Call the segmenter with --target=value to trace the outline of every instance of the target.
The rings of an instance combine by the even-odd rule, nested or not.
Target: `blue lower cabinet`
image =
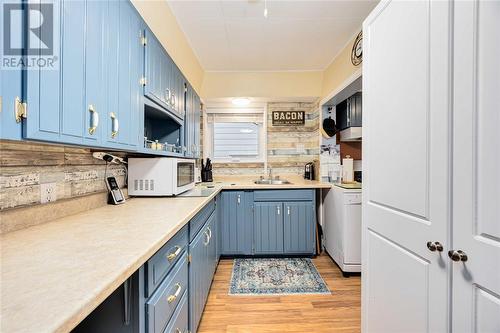
[[[252,254],[253,235],[253,215],[252,211],[253,195],[252,191],[222,191],[221,210],[221,255],[248,255]]]
[[[283,254],[283,202],[256,202],[254,205],[254,254]]]
[[[150,298],[146,302],[146,324],[147,332],[152,333],[158,333],[163,332],[181,299],[188,287],[188,273],[187,254],[184,254],[182,259],[178,262],[169,274]]]
[[[314,254],[315,250],[315,229],[316,225],[315,212],[315,206],[314,202],[284,202],[284,252],[288,254]]]
[[[188,293],[185,293],[177,307],[177,308],[172,317],[167,327],[163,332],[166,333],[187,333],[189,324],[188,319],[189,315],[188,298]]]
[[[213,277],[218,262],[217,253],[217,232],[216,227],[217,213],[213,212],[189,246],[190,261],[189,272],[189,320],[190,330],[192,333],[196,332],[207,300]]]
[[[184,257],[185,252],[187,252],[188,240],[188,228],[185,226],[146,262],[145,266],[146,282],[146,297],[149,297],[158,287],[165,277],[179,260]]]

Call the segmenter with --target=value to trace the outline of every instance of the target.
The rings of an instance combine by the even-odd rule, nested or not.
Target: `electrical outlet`
[[[55,201],[57,200],[56,187],[56,183],[47,183],[45,184],[41,184],[40,186],[40,190],[41,196],[40,200],[42,204]]]

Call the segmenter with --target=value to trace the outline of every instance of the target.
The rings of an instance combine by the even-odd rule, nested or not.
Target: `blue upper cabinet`
[[[103,144],[103,118],[107,112],[107,76],[106,70],[108,66],[106,62],[108,49],[107,46],[107,33],[108,3],[105,1],[86,1],[86,36],[85,59],[85,92],[84,115],[84,129],[83,133],[86,144],[97,146]]]
[[[188,84],[186,84],[185,115],[185,136],[186,156],[189,157],[199,158],[201,153],[200,130],[201,104],[200,99],[192,87]]]
[[[22,138],[21,114],[19,113],[22,109],[23,105],[23,94],[22,69],[21,67],[11,68],[0,68],[0,85],[0,138],[4,139],[19,140]],[[23,21],[16,22],[13,22],[12,30],[18,32],[11,42],[13,47],[17,45],[19,49],[23,47],[24,43],[24,27]],[[21,5],[21,1],[17,0],[9,3]],[[16,110],[18,111],[17,116],[16,115]]]
[[[139,117],[143,110],[141,99],[142,93],[142,85],[141,81],[143,68],[143,49],[142,42],[144,35],[144,23],[129,1],[111,1],[109,3],[108,26],[108,45],[109,53],[107,57],[108,79],[107,89],[108,93],[108,103],[103,123],[106,146],[127,149],[135,149],[141,141],[139,131]]]
[[[168,111],[175,116],[181,119],[184,119],[184,79],[180,71],[170,57],[154,34],[148,29],[146,33],[145,60],[145,80],[144,95],[149,99],[154,102],[160,107]]]
[[[24,138],[63,143],[134,150],[139,141],[139,127],[136,122],[142,109],[141,104],[142,89],[141,81],[143,61],[142,40],[144,24],[129,1],[62,0],[54,2],[54,16],[60,28],[59,33],[54,35],[55,51],[58,69],[26,69],[26,96],[29,112],[23,124]]]
[[[83,119],[85,72],[84,74],[85,22],[85,1],[54,1],[54,17],[59,24],[60,30],[54,37],[54,55],[57,59],[55,68],[39,69],[29,67],[26,71],[26,99],[29,110],[28,117],[24,119],[23,132],[25,138],[57,142],[74,143],[83,143],[83,134],[84,124]],[[29,49],[35,49],[42,50],[42,41],[38,39],[37,43],[30,42]],[[46,25],[41,25],[41,35],[50,33],[51,28]],[[34,10],[28,17],[38,14]]]

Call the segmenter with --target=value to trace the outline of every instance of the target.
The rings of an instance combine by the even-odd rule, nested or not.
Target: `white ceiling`
[[[325,0],[321,1],[297,0],[293,1],[267,0],[268,18],[263,18],[265,0],[200,0],[196,1],[176,0],[167,0],[176,18],[204,69],[208,71],[255,71],[324,70],[352,37],[360,30],[363,20],[376,5],[378,1],[347,1]]]

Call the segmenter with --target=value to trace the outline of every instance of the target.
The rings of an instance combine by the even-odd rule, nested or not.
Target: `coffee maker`
[[[314,180],[315,174],[315,170],[314,163],[312,162],[310,162],[305,165],[304,176],[304,178],[310,180]]]

